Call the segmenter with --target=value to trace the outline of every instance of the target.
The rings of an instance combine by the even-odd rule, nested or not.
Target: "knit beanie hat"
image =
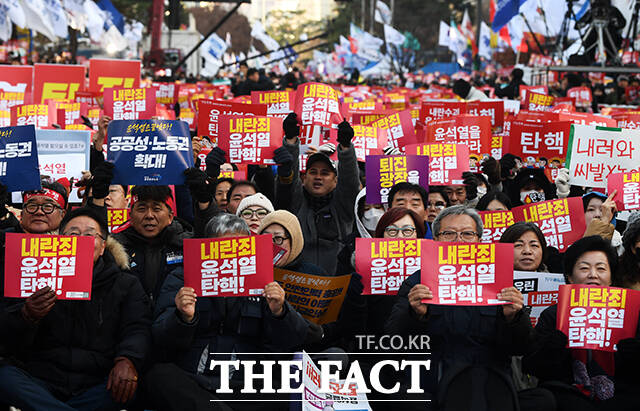
[[[293,214],[285,210],[276,210],[265,217],[262,221],[260,226],[257,231],[257,234],[261,234],[269,225],[276,223],[284,227],[288,233],[291,239],[291,248],[286,260],[280,264],[284,266],[288,265],[294,261],[302,252],[304,245],[304,239],[298,218]]]
[[[237,209],[236,214],[238,216],[240,216],[243,210],[249,207],[253,206],[262,207],[270,213],[274,212],[274,207],[270,201],[267,197],[260,193],[256,193],[256,194],[246,197],[241,201]]]

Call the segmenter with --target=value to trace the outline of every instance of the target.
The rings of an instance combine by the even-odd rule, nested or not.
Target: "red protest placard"
[[[121,226],[125,224],[129,219],[129,209],[121,209],[107,208],[107,219],[109,232],[116,230]]]
[[[333,124],[337,124],[343,121],[343,117],[341,113],[338,92],[332,87],[326,84],[318,83],[305,83],[297,88],[296,95],[295,111],[299,118],[302,126],[315,125],[329,127]]]
[[[261,296],[265,285],[273,281],[273,244],[270,234],[246,237],[193,239],[184,239],[184,285],[195,289],[196,294],[200,297],[252,296]]]
[[[189,126],[190,130],[196,130],[196,114],[194,110],[190,108],[180,108],[180,111],[179,120],[186,122]]]
[[[616,114],[612,116],[615,121],[617,121],[617,127],[621,128],[636,129],[640,129],[640,114]]]
[[[273,117],[264,117],[260,116],[246,117],[242,117],[222,115],[219,119],[220,129],[220,133],[218,139],[218,146],[227,152],[231,163],[262,164],[276,164],[273,160],[273,153],[275,149],[282,146],[283,132],[281,119]]]
[[[251,104],[233,103],[222,101],[217,101],[205,99],[199,99],[197,106],[197,125],[198,135],[206,137],[214,144],[217,144],[219,132],[219,116],[222,115],[245,117],[250,116],[267,116],[267,106],[262,104]]]
[[[156,90],[156,103],[161,104],[173,104],[177,102],[178,98],[179,89],[179,85],[175,83],[165,82],[153,82],[152,85]]]
[[[520,121],[537,122],[546,122],[559,121],[559,114],[546,111],[541,112],[537,111],[522,110],[516,115],[514,120]]]
[[[525,96],[527,91],[532,92],[534,92],[542,94],[548,94],[548,87],[543,85],[533,86],[520,85],[519,88],[520,98],[523,102],[525,100]]]
[[[364,101],[344,103],[343,106],[347,112],[367,112],[378,111],[383,109],[383,105],[375,100],[368,100]]]
[[[140,82],[141,62],[137,60],[101,59],[93,58],[89,60],[89,91],[97,93],[102,93],[105,89],[112,88],[116,88],[135,89],[140,87]]]
[[[55,106],[57,110],[58,115],[56,123],[63,126],[82,123],[81,116],[87,116],[88,107],[86,103],[72,102],[66,102],[54,101]]]
[[[77,91],[75,97],[75,101],[79,103],[85,103],[89,106],[98,106],[99,102],[103,102],[103,93],[95,93],[87,91]]]
[[[37,64],[34,65],[33,103],[44,103],[47,99],[68,100],[74,100],[76,91],[83,91],[85,84],[85,67],[78,65]]]
[[[499,132],[502,130],[504,122],[504,105],[503,101],[500,100],[496,101],[472,101],[466,103],[466,113],[475,116],[489,116],[491,119],[491,126],[494,131]]]
[[[510,138],[510,152],[515,155],[521,157],[527,165],[541,168],[550,166],[552,160],[557,160],[564,164],[567,154],[567,149],[571,127],[571,123],[567,121],[559,122],[548,122],[542,123],[526,121],[515,121],[511,123]]]
[[[423,256],[421,270],[421,283],[429,287],[433,295],[433,299],[421,301],[426,304],[447,305],[497,305],[506,303],[497,299],[497,295],[503,288],[513,287],[513,244],[501,243],[493,244],[473,243],[426,242],[423,246]]]
[[[573,243],[582,237],[586,228],[582,199],[577,197],[572,197],[568,198],[551,200],[520,206],[512,209],[516,221],[534,222],[539,226],[545,237],[548,246],[552,246],[563,252]]]
[[[388,144],[388,130],[381,129],[381,128],[358,125],[353,125],[354,135],[352,143],[356,152],[357,160],[361,162],[365,162],[368,155],[384,155],[383,150]],[[332,129],[330,133],[331,140],[337,144],[337,129]]]
[[[374,112],[362,112],[352,113],[351,118],[351,124],[353,125],[357,124],[366,125],[370,125],[378,120],[388,116],[394,114],[395,112],[391,110],[377,110]]]
[[[30,104],[15,106],[11,107],[11,126],[29,125],[33,125],[37,128],[48,128],[57,122],[57,111],[53,102],[49,104]]]
[[[431,121],[444,118],[458,116],[465,113],[466,107],[466,102],[427,101],[422,103],[420,111],[420,121],[427,126]]]
[[[405,150],[407,155],[420,155],[429,156],[429,185],[452,185],[463,184],[462,172],[469,171],[469,148],[463,144],[424,143],[426,144],[418,144],[406,145]]]
[[[0,68],[0,78],[3,80],[0,83],[0,110],[8,110],[13,106],[32,103],[33,81],[33,66],[2,65]]]
[[[431,143],[447,143],[464,144],[468,146],[470,153],[479,154],[490,153],[491,137],[491,125],[489,117],[483,116],[460,115],[455,117],[431,121],[427,126],[426,142]]]
[[[504,232],[509,226],[513,225],[515,221],[513,212],[510,210],[505,211],[480,211],[478,212],[483,221],[482,243],[487,243],[498,242]]]
[[[251,104],[262,104],[267,106],[267,111],[266,115],[282,118],[286,117],[290,113],[294,110],[295,96],[295,92],[291,91],[251,91]]]
[[[567,90],[567,97],[573,98],[577,107],[590,107],[593,99],[592,94],[590,88],[585,86],[586,87],[574,87]]]
[[[612,352],[617,350],[616,345],[622,339],[635,337],[640,306],[640,291],[627,289],[578,284],[559,285],[558,305],[556,323],[556,328],[568,336],[568,348],[574,348],[600,350]]]
[[[356,272],[361,274],[364,287],[363,295],[396,295],[403,281],[409,276],[421,268],[421,246],[424,240],[420,239],[386,239],[356,238]]]
[[[383,129],[388,130],[388,140],[391,146],[395,148],[403,147],[408,144],[416,144],[419,142],[416,134],[411,115],[411,110],[404,110],[377,120],[371,126]]]
[[[7,233],[6,237],[4,274],[5,272],[5,297],[24,298],[28,297],[38,289],[48,286],[56,293],[58,299],[81,300],[90,300],[93,268],[93,255],[95,238],[90,237],[24,234],[14,233]]]
[[[581,113],[575,112],[571,113],[565,112],[559,112],[558,115],[558,121],[570,121],[574,124],[592,125],[596,126],[613,127],[617,127],[617,123],[615,119],[588,113]]]
[[[147,120],[156,115],[155,92],[155,88],[137,88],[133,89],[113,88],[108,88],[104,90],[104,114],[111,117],[114,120]]]
[[[614,190],[618,190],[615,199],[618,211],[640,209],[640,172],[630,172],[628,173],[613,173],[608,176],[607,192],[611,194]]]
[[[528,90],[525,92],[525,96],[522,102],[522,107],[527,110],[532,111],[548,111],[554,104],[554,97],[544,93],[539,93]]]

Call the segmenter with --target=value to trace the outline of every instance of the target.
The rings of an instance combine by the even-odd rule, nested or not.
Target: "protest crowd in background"
[[[0,80],[25,85],[22,92],[2,93],[0,112],[0,215],[3,295],[0,299],[0,406],[35,409],[247,410],[251,409],[640,410],[640,344],[638,324],[640,305],[640,144],[639,79],[568,73],[547,86],[526,85],[520,68],[502,74],[483,72],[465,78],[412,73],[395,85],[364,84],[357,76],[331,81],[297,69],[279,77],[245,67],[225,86],[198,79],[174,82],[140,77],[140,61],[91,59],[88,74],[81,65],[0,66]],[[305,364],[330,359],[343,363],[341,379],[355,360],[366,376],[383,359],[430,359],[431,367],[416,374],[387,367],[379,374],[383,387],[400,386],[398,393],[338,393],[322,396],[312,389],[314,409],[297,394],[241,393],[247,369],[211,369],[210,360],[287,360],[304,354]],[[428,336],[428,347],[382,345],[384,337]],[[406,392],[418,375],[423,393]],[[66,84],[64,91],[51,91],[53,82]],[[215,392],[223,381],[231,392]],[[276,369],[272,379],[277,387],[281,376]]]

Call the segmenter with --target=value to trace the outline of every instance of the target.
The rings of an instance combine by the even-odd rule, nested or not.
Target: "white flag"
[[[88,17],[84,8],[84,0],[63,0],[62,4],[65,11],[67,15],[68,25],[74,29],[84,33],[85,28]]]
[[[60,0],[44,0],[45,7],[44,11],[52,25],[53,30],[56,36],[63,38],[66,38],[68,35],[68,24],[66,14],[61,4]]]
[[[401,46],[405,41],[405,36],[401,33],[393,28],[392,26],[385,24],[384,29],[385,40],[387,44],[392,44],[397,46]]]
[[[448,24],[442,21],[440,21],[439,34],[439,38],[438,45],[440,46],[449,47],[450,43],[450,41],[449,32],[450,28]]]
[[[56,36],[52,28],[52,24],[47,15],[44,14],[45,4],[43,0],[20,0],[25,14],[27,28],[38,32],[44,35],[52,41],[56,41]]]
[[[18,26],[23,28],[26,27],[26,19],[24,11],[21,4],[19,0],[2,0],[0,2],[7,10],[7,14],[11,21]]]
[[[480,30],[480,40],[478,46],[478,53],[480,56],[490,60],[492,56],[491,41],[491,36],[492,32],[489,26],[482,20]]]
[[[10,39],[12,31],[12,24],[8,15],[8,9],[5,5],[0,3],[0,40],[6,41]]]
[[[219,62],[227,48],[227,44],[214,32],[207,40],[200,45],[199,50],[202,57],[213,62]]]
[[[85,25],[90,37],[93,42],[99,43],[104,33],[104,26],[106,17],[104,11],[99,7],[91,0],[86,0],[83,5],[87,18]]]
[[[375,11],[374,16],[375,21],[382,24],[391,24],[391,12],[389,8],[385,3],[380,0],[376,0],[376,7]]]
[[[252,27],[251,36],[262,42],[267,49],[272,51],[276,50],[280,47],[276,40],[269,36],[266,32],[260,21],[255,21]]]

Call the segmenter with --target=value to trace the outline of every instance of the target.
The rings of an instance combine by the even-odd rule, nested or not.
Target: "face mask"
[[[481,197],[485,195],[487,193],[487,189],[486,187],[482,187],[478,186],[477,189],[477,197]]]
[[[523,204],[529,204],[537,202],[545,201],[545,196],[544,192],[539,192],[534,190],[530,190],[530,191],[521,192],[520,195],[520,199]]]
[[[375,231],[377,225],[379,220],[384,213],[381,209],[372,208],[365,211],[362,220],[363,224],[367,230],[371,231]]]

